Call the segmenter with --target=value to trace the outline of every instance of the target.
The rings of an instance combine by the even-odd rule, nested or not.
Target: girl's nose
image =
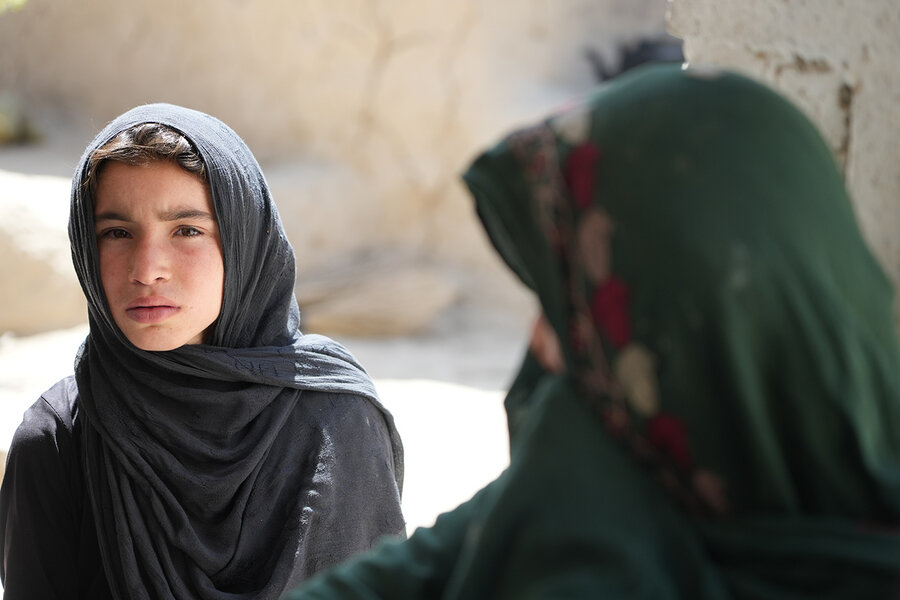
[[[170,271],[169,256],[163,243],[150,239],[138,240],[134,245],[129,276],[132,282],[147,285],[152,285],[169,279]]]

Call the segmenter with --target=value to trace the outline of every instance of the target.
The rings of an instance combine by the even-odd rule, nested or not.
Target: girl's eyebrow
[[[160,219],[164,221],[175,221],[185,219],[190,219],[213,220],[213,216],[208,212],[204,210],[194,209],[176,209],[171,211],[163,213],[159,215]]]
[[[214,220],[213,216],[207,211],[196,209],[176,209],[158,215],[159,219],[167,222],[187,219]],[[111,221],[132,222],[130,218],[114,211],[108,211],[95,215],[95,222]]]

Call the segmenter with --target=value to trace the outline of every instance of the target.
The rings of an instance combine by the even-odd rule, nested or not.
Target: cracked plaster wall
[[[896,65],[900,50],[900,2],[891,0],[669,0],[668,31],[684,40],[685,57],[692,62],[709,62],[733,67],[770,84],[793,100],[819,125],[843,170],[862,229],[896,289],[900,289],[900,109],[900,68]],[[900,323],[900,297],[895,303],[895,313]]]

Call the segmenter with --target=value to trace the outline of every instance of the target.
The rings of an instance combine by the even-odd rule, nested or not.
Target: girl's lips
[[[165,305],[161,306],[140,306],[126,309],[126,313],[128,317],[137,322],[145,324],[157,323],[165,320],[177,312],[179,308],[174,306]]]

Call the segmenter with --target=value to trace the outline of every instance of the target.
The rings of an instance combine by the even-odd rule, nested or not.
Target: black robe
[[[57,383],[27,410],[9,449],[6,471],[0,493],[0,544],[3,550],[0,572],[3,576],[5,600],[63,599],[106,600],[113,599],[103,569],[94,518],[86,488],[80,448],[82,430],[75,379],[70,376]],[[344,487],[338,482],[319,481],[316,488],[324,508],[312,537],[328,539],[328,544],[314,546],[305,558],[307,576],[369,548],[383,535],[403,535],[396,488],[386,477],[391,468],[378,458],[391,450],[390,431],[379,411],[368,400],[353,395],[330,393],[309,393],[297,416],[324,432],[340,427],[356,442],[335,450],[333,468],[355,473],[356,480]],[[310,480],[328,466],[311,459],[304,467],[303,479]],[[357,485],[367,489],[366,495],[353,493]],[[369,453],[378,448],[382,453]]]

